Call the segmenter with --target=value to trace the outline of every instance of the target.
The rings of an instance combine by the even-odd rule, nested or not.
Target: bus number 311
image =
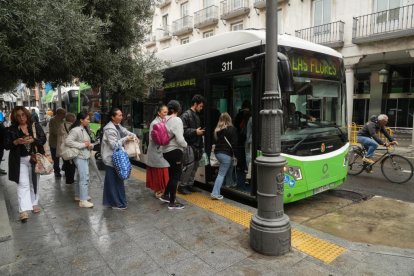
[[[222,65],[222,70],[223,72],[232,70],[232,61],[226,61],[228,62],[223,62]]]

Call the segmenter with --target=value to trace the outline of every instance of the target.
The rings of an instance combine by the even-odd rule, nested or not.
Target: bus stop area
[[[95,207],[91,209],[79,208],[74,201],[74,185],[66,185],[62,179],[55,179],[53,175],[41,177],[40,191],[42,212],[37,215],[31,214],[27,223],[21,224],[18,218],[16,184],[9,181],[6,175],[0,177],[0,275],[216,275],[414,275],[414,243],[413,238],[414,204],[380,197],[374,197],[359,204],[344,198],[327,207],[331,197],[329,193],[319,194],[310,199],[286,206],[286,213],[291,217],[292,235],[292,251],[281,257],[264,256],[255,252],[249,246],[249,222],[256,209],[228,199],[221,201],[211,200],[207,191],[178,198],[187,206],[182,210],[170,210],[145,187],[145,169],[133,168],[131,178],[126,182],[128,209],[124,211],[109,209],[102,206],[102,184],[95,175],[91,175],[90,194]],[[339,210],[324,215],[333,206]],[[378,225],[379,220],[385,223]],[[3,167],[7,165],[7,157]]]

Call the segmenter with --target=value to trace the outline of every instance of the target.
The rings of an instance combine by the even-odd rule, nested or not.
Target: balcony
[[[170,27],[169,25],[165,25],[161,28],[157,29],[158,34],[157,32],[158,41],[163,42],[171,39],[172,37],[171,33],[170,32]]]
[[[199,29],[213,25],[216,25],[218,22],[218,7],[213,5],[198,11],[194,13],[194,27],[198,29]]]
[[[152,34],[150,34],[146,36],[145,41],[145,46],[148,47],[154,46],[156,43],[156,36]]]
[[[313,27],[295,31],[295,36],[312,42],[334,48],[338,48],[344,45],[343,35],[344,37],[344,22],[340,21],[336,21],[338,22],[334,22]]]
[[[193,17],[191,16],[186,16],[174,21],[172,25],[172,33],[174,36],[178,36],[193,32]]]
[[[256,9],[265,9],[266,7],[266,0],[254,0],[253,8],[254,7]],[[284,2],[288,0],[279,0],[277,1],[279,4]]]
[[[250,10],[249,5],[249,0],[226,0],[221,2],[221,14],[220,19],[224,20],[228,20],[239,16],[249,14]]]
[[[408,5],[400,7],[357,17],[354,17],[353,22],[353,32],[352,43],[358,44],[388,39],[392,39],[414,35],[413,5]]]
[[[171,4],[171,0],[161,0],[160,2],[159,0],[158,7],[161,9]]]

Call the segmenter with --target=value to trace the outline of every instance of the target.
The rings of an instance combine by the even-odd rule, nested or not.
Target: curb
[[[3,187],[0,187],[0,242],[4,242],[9,240],[12,239],[12,231],[10,226],[10,222],[7,210],[6,203],[4,197]]]

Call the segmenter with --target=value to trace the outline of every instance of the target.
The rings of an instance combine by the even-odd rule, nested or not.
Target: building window
[[[392,66],[390,72],[390,80],[388,83],[388,87],[387,92],[390,93],[414,93],[414,73],[413,75],[414,66],[412,65],[399,65],[397,66]]]
[[[181,39],[181,44],[185,44],[189,43],[189,37],[188,37]]]
[[[234,31],[243,30],[243,22],[238,22],[231,25],[231,31]]]
[[[188,6],[189,8],[188,2],[184,2],[186,3],[182,3],[180,8],[181,10],[181,17],[184,17],[188,15],[189,13],[189,11]]]
[[[400,11],[399,8],[401,5],[401,0],[376,0],[375,3],[375,12],[377,12],[377,24],[381,23],[385,23],[388,21],[394,21],[399,20],[400,15]]]
[[[331,0],[314,0],[313,3],[313,22],[314,26],[317,26],[329,23],[331,22]]]
[[[206,8],[211,6],[214,5],[215,0],[203,0],[203,7]]]
[[[203,38],[207,38],[213,36],[214,34],[213,30],[208,31],[203,33]]]
[[[370,79],[371,73],[367,72],[368,73],[360,73],[355,75],[355,81],[354,94],[369,94],[370,92]]]

